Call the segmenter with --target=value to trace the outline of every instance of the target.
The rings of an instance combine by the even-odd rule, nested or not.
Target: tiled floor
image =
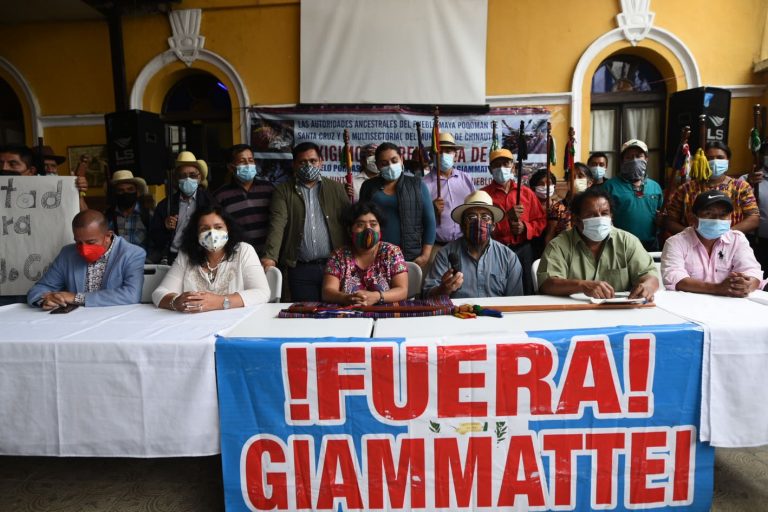
[[[224,510],[219,457],[162,459],[66,459],[31,457],[0,457],[0,512],[214,512]],[[768,511],[768,447],[734,450],[718,449],[716,453],[715,478],[715,492],[712,510],[716,512],[757,512]]]

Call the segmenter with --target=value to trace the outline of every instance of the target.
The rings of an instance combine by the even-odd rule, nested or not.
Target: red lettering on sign
[[[539,507],[544,506],[545,502],[542,476],[532,435],[527,436],[515,436],[511,437],[497,504],[498,507],[514,507],[517,496],[526,494],[529,507]],[[522,469],[523,479],[517,479]]]
[[[605,414],[616,414],[621,412],[618,383],[612,361],[612,356],[606,340],[576,340],[572,346],[572,351],[564,369],[566,373],[561,385],[561,392],[557,412],[561,414],[575,414],[580,412],[583,404],[594,403],[599,412]]]
[[[261,438],[256,440],[248,447],[245,459],[245,472],[246,492],[249,500],[256,509],[269,510],[274,508],[286,509],[288,504],[287,489],[287,477],[285,472],[269,471],[265,469],[273,464],[286,463],[286,458],[282,445],[275,440]]]
[[[406,355],[405,376],[407,380],[406,397],[403,406],[398,406],[394,395],[400,391],[400,379],[396,377],[396,367],[394,357],[396,347],[371,347],[372,401],[376,412],[383,417],[399,421],[405,421],[417,418],[423,414],[428,404],[429,398],[429,360],[427,347],[406,347]]]
[[[434,446],[435,454],[435,506],[441,508],[450,507],[450,490],[453,485],[457,507],[466,507],[470,505],[476,477],[477,481],[476,492],[476,502],[478,507],[490,507],[492,503],[492,453],[493,439],[489,437],[469,437],[468,442],[467,454],[463,469],[457,438],[436,438]]]
[[[337,420],[343,418],[341,410],[344,391],[356,391],[363,390],[365,385],[363,375],[351,375],[339,374],[339,364],[360,364],[365,363],[365,347],[325,347],[318,345],[315,350],[317,374],[318,414],[319,420]]]
[[[487,402],[460,402],[460,393],[462,388],[481,388],[485,386],[485,373],[460,373],[460,365],[461,361],[484,361],[487,356],[487,347],[483,345],[451,345],[438,347],[438,358],[437,373],[438,387],[437,391],[438,417],[442,418],[451,417],[471,417],[475,416],[482,417],[487,416]]]
[[[552,353],[546,345],[539,343],[523,343],[519,344],[502,344],[497,346],[496,353],[497,361],[496,380],[496,412],[497,416],[514,416],[528,411],[519,411],[519,395],[521,389],[527,389],[530,399],[530,413],[534,415],[545,415],[552,414],[552,400],[553,386],[552,382],[547,380],[553,370],[554,362]],[[530,370],[522,373],[520,367],[525,360],[530,364]]]
[[[384,503],[384,481],[388,492],[390,507],[396,509],[407,508],[424,508],[426,501],[425,492],[426,486],[425,475],[424,442],[423,438],[410,439],[402,438],[398,457],[399,461],[396,469],[393,458],[392,445],[389,439],[367,439],[365,443],[367,451],[368,509],[390,509]],[[409,482],[410,482],[410,499],[408,504],[405,500]]]
[[[614,508],[616,503],[616,492],[615,477],[617,469],[618,457],[617,451],[623,451],[625,444],[625,435],[621,433],[587,433],[585,443],[586,449],[595,451],[595,466],[594,493],[593,502],[597,505],[604,505],[608,508]]]
[[[289,411],[291,419],[296,420],[310,420],[310,407],[307,401],[307,348],[285,348],[285,360],[284,367],[287,371],[289,396],[287,398],[290,403]]]
[[[584,449],[583,433],[576,434],[547,434],[543,436],[543,449],[553,451],[552,463],[554,464],[554,471],[549,471],[554,478],[554,482],[550,479],[549,485],[553,492],[555,506],[571,508],[575,505],[575,481],[573,477],[576,476],[575,456],[574,451],[579,451]]]
[[[350,439],[328,439],[326,442],[324,456],[322,462],[322,474],[318,492],[317,509],[333,509],[334,499],[339,498],[345,500],[345,509],[360,509],[364,507],[358,484],[358,477],[355,468],[353,452]],[[342,477],[340,482],[337,478],[338,473]]]
[[[630,473],[629,504],[635,505],[648,504],[663,504],[665,499],[665,491],[664,484],[649,484],[649,476],[660,475],[665,475],[666,471],[665,459],[658,457],[649,457],[648,450],[652,448],[667,448],[667,433],[663,431],[655,432],[632,432],[630,442],[631,446],[630,453]]]

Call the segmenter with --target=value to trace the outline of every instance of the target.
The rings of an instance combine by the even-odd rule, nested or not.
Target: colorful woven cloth
[[[423,300],[410,300],[365,307],[357,306],[342,306],[335,304],[315,302],[294,303],[288,308],[279,312],[278,318],[342,318],[346,317],[361,318],[395,318],[418,317],[445,315],[451,315],[454,311],[454,305],[448,296],[441,296]]]

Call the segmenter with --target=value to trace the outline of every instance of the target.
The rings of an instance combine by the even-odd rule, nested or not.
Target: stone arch
[[[30,144],[36,144],[37,138],[43,135],[43,127],[40,118],[41,112],[38,100],[31,86],[22,73],[8,60],[0,55],[0,76],[9,84],[16,94],[21,104],[23,112],[24,118],[26,137]]]
[[[571,107],[570,111],[571,123],[575,130],[578,144],[588,133],[589,121],[584,122],[583,113],[589,110],[590,98],[589,92],[592,76],[601,62],[609,56],[618,53],[634,54],[641,56],[655,65],[662,73],[673,72],[674,80],[667,92],[697,87],[701,86],[701,75],[693,54],[681,40],[669,31],[655,27],[651,27],[646,37],[634,46],[626,40],[622,28],[614,29],[597,38],[584,52],[578,62],[574,71],[571,90]],[[581,147],[577,145],[576,154],[580,155]]]
[[[197,59],[188,67],[179,60],[173,50],[168,50],[156,56],[145,65],[135,80],[130,97],[130,109],[151,109],[159,112],[156,98],[162,98],[177,80],[168,78],[179,77],[191,69],[198,69],[210,73],[222,81],[228,88],[233,108],[237,110],[237,115],[233,115],[233,141],[247,142],[248,137],[247,122],[247,108],[250,104],[247,90],[243,81],[235,69],[226,59],[215,53],[205,49],[200,49]]]

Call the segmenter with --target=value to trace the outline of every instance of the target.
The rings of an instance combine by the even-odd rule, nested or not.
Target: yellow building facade
[[[542,0],[536,1],[488,0],[486,83],[487,104],[491,106],[542,106],[552,111],[553,135],[562,145],[571,126],[576,130],[577,160],[585,160],[591,148],[592,79],[599,66],[608,58],[631,55],[650,63],[663,77],[667,98],[676,91],[707,85],[731,90],[729,143],[734,150],[732,173],[750,167],[752,158],[746,147],[747,134],[752,125],[752,106],[768,102],[768,40],[765,34],[768,0],[703,1],[698,3],[651,0]],[[123,16],[125,67],[130,108],[161,113],[168,93],[183,78],[205,71],[226,87],[232,107],[231,138],[223,137],[222,144],[247,141],[246,107],[299,104],[300,62],[300,0],[186,0],[172,5],[174,12]],[[102,19],[4,24],[0,46],[0,76],[15,93],[23,111],[24,141],[32,146],[40,136],[61,155],[68,147],[106,143],[103,115],[115,110],[108,27]],[[197,34],[205,39],[195,56],[185,63],[168,44],[173,35],[171,16],[182,16],[200,24]],[[69,161],[60,170],[67,174]]]

